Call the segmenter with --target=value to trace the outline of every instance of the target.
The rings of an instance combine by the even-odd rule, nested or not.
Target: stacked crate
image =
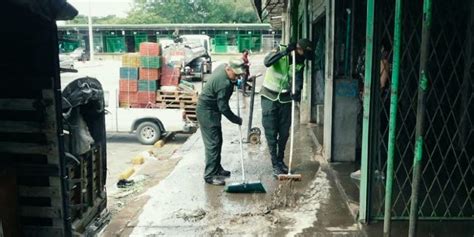
[[[131,107],[138,103],[138,78],[139,76],[138,71],[138,67],[134,67],[137,65],[128,60],[126,63],[122,62],[122,66],[120,69],[119,92],[119,103],[120,107]],[[134,57],[132,56],[126,56],[129,57]]]
[[[191,121],[196,121],[196,109],[198,94],[191,85],[184,86],[184,91],[179,90],[180,71],[178,65],[167,65],[164,57],[162,61],[159,43],[144,42],[140,44],[140,52],[125,54],[122,57],[122,66],[120,69],[119,101],[120,107],[131,108],[158,108],[181,109],[185,111],[186,118]]]
[[[158,82],[160,78],[160,70],[161,66],[160,49],[159,44],[155,43],[148,42],[144,42],[140,44],[140,67],[139,71],[138,92],[138,96],[137,96],[139,107],[147,107],[154,106],[156,99],[156,92],[159,86]]]

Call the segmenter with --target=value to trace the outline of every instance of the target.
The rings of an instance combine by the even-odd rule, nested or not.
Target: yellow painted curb
[[[160,148],[164,146],[167,141],[175,135],[175,133],[168,133],[167,135],[158,141],[154,144],[154,147]]]
[[[144,163],[144,157],[142,156],[137,156],[131,159],[133,160],[131,161],[133,165],[140,165]]]
[[[165,141],[166,140],[162,139],[158,141],[154,144],[154,147],[160,148],[164,146],[165,145]]]
[[[119,176],[119,180],[127,180],[135,171],[135,169],[133,168],[128,168],[128,169],[122,172]]]

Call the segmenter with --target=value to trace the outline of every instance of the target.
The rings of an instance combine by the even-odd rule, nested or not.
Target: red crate
[[[138,101],[138,92],[128,92],[120,91],[119,94],[119,103],[130,104],[137,103]]]
[[[139,71],[139,79],[142,80],[158,80],[160,76],[160,70],[158,69],[140,68]]]
[[[137,92],[138,90],[138,81],[134,80],[119,80],[119,90],[122,92]]]
[[[179,68],[169,67],[166,65],[165,64],[162,68],[160,84],[162,86],[177,86],[179,85],[180,75],[180,70]]]
[[[155,104],[156,102],[156,92],[141,91],[136,93],[138,94],[137,98],[137,103],[140,104]]]
[[[159,56],[160,54],[160,47],[158,43],[146,42],[144,42],[140,44],[139,51],[141,56]]]

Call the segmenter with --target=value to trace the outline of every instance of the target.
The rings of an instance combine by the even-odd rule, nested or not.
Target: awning
[[[283,12],[287,5],[287,0],[253,0],[252,2],[255,9],[257,13],[257,15],[260,21],[263,22],[267,20],[269,21],[273,28],[280,28],[281,26],[281,16]]]

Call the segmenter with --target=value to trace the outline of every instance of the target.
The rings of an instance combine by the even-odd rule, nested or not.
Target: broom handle
[[[244,183],[245,181],[245,171],[244,166],[243,151],[242,134],[241,125],[239,125],[239,133],[240,139],[239,138],[240,155],[241,163],[242,175],[242,179]],[[236,89],[237,95],[237,112],[239,118],[240,116],[240,110],[239,95],[240,91],[239,93],[238,86]]]
[[[295,102],[292,98],[291,113],[291,126],[290,137],[290,153],[288,170],[288,174],[291,174],[292,161],[293,157],[294,136],[294,126],[295,106]],[[294,49],[292,52],[292,95],[294,95],[295,91],[295,83],[296,77],[295,79],[296,73],[296,57],[295,55],[296,53]]]

